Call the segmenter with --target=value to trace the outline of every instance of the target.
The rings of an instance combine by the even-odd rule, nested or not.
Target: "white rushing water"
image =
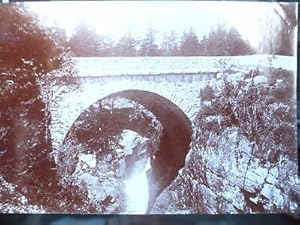
[[[127,213],[132,214],[143,214],[145,213],[147,209],[149,196],[148,189],[147,171],[150,167],[150,160],[149,158],[147,159],[141,160],[136,163],[135,169],[132,175],[129,179],[124,181],[125,185],[125,191],[128,199],[127,203],[128,207],[127,209]]]

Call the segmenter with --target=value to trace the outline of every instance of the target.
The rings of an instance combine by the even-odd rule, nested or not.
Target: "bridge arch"
[[[64,92],[65,89],[58,89],[55,93],[51,105],[51,133],[56,135],[52,136],[55,159],[56,157],[56,152],[60,150],[62,144],[67,132],[73,123],[80,114],[91,105],[99,100],[111,94],[127,90],[142,90],[152,92],[164,97],[176,104],[188,117],[192,122],[195,118],[200,106],[199,92],[203,85],[204,74],[193,78],[193,82],[189,82],[185,80],[191,75],[183,75],[179,76],[175,79],[172,75],[137,76],[125,76],[103,77],[84,77],[80,78],[80,87],[71,91]]]
[[[126,90],[111,94],[97,101],[81,113],[72,125],[64,139],[62,151],[58,158],[60,162],[63,162],[71,149],[77,151],[83,151],[79,148],[84,148],[89,152],[93,152],[97,147],[102,146],[100,153],[105,155],[112,151],[112,148],[104,149],[109,145],[105,145],[103,138],[99,138],[99,136],[103,137],[103,132],[109,132],[108,139],[120,134],[125,129],[134,131],[140,135],[149,139],[153,146],[153,129],[160,129],[159,139],[156,143],[158,148],[152,152],[151,169],[147,172],[149,188],[149,194],[148,209],[151,209],[157,196],[172,182],[177,175],[178,170],[184,167],[185,157],[188,152],[192,133],[191,122],[182,110],[176,104],[164,97],[152,92],[140,90]],[[106,108],[110,99],[129,100],[131,103],[143,106],[149,113],[145,116],[145,111],[141,110],[136,114],[136,108],[129,107],[125,102],[125,107],[116,107]],[[61,166],[68,170],[63,173],[74,173],[75,167]],[[70,165],[75,165],[78,159],[73,156]],[[157,120],[159,124],[153,125],[153,120]],[[145,129],[150,127],[150,131]]]

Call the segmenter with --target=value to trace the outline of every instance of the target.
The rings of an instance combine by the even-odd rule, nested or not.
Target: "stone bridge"
[[[214,72],[204,74],[176,74],[154,75],[136,75],[108,76],[80,77],[80,87],[77,89],[66,93],[64,92],[65,88],[55,90],[54,95],[54,99],[51,106],[51,114],[52,118],[51,129],[52,137],[54,148],[59,148],[68,130],[79,115],[87,108],[98,100],[114,93],[126,90],[141,90],[151,92],[159,95],[169,100],[179,107],[187,116],[192,121],[195,117],[200,105],[199,97],[199,93],[201,89],[209,79],[211,77],[215,76]]]
[[[82,111],[98,100],[113,93],[129,89],[134,90],[142,90],[152,92],[162,96],[168,99],[178,106],[189,118],[192,122],[198,109],[199,103],[198,95],[201,88],[213,77],[224,72],[225,69],[234,70],[240,72],[245,72],[252,68],[255,69],[257,65],[269,67],[269,66],[285,68],[293,70],[295,63],[294,59],[290,57],[263,55],[256,55],[252,56],[222,57],[132,57],[74,58],[75,66],[79,72],[81,87],[68,93],[64,92],[66,88],[55,87],[53,99],[51,106],[52,122],[51,130],[53,142],[55,148],[61,144],[68,129]]]
[[[102,106],[102,101],[112,96],[125,98],[141,104],[151,112],[161,124],[162,128],[162,132],[156,152],[151,157],[151,170],[147,170],[148,182],[150,179],[148,209],[150,211],[156,198],[164,188],[168,186],[177,175],[179,169],[184,168],[185,157],[189,150],[189,145],[191,141],[192,131],[191,121],[195,118],[199,109],[200,102],[199,95],[200,90],[211,77],[215,76],[215,73],[198,74],[192,73],[186,74],[161,74],[141,75],[137,74],[125,75],[95,76],[82,76],[79,78],[80,82],[80,88],[66,92],[64,91],[66,87],[58,88],[54,92],[54,100],[51,106],[52,119],[51,126],[51,134],[54,151],[54,156],[59,166],[60,162],[74,158],[73,151],[77,152],[77,146],[86,146],[85,149],[91,149],[90,146],[101,146],[101,142],[98,137],[104,137],[97,131],[103,129],[103,121],[105,117],[105,110],[99,110]],[[132,114],[125,110],[115,110],[115,123],[111,126],[115,135],[120,134],[120,129],[127,129],[135,131],[140,135],[144,136],[145,130],[129,123],[141,124],[140,120],[125,122]],[[78,161],[73,160],[68,168],[64,163],[59,171],[66,176],[73,174]]]

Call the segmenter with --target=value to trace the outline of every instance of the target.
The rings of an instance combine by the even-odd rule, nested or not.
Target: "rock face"
[[[221,79],[212,80],[200,93],[202,102],[198,117],[193,123],[194,127],[194,133],[190,151],[186,159],[186,163],[184,168],[175,180],[159,197],[151,213],[256,213],[279,212],[295,212],[299,198],[297,171],[296,124],[296,105],[294,87],[294,74],[285,70],[277,69],[259,69],[239,76],[232,80],[233,74],[224,74]],[[260,79],[264,82],[256,82]]]

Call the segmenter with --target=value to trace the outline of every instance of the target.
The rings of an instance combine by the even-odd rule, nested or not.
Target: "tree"
[[[146,33],[145,37],[142,41],[140,49],[140,56],[158,56],[159,54],[158,46],[157,46],[155,38],[155,30],[150,26],[149,26]]]
[[[271,9],[266,13],[266,17],[265,22],[261,24],[260,29],[262,34],[259,43],[259,50],[261,53],[268,54],[291,55],[294,55],[294,49],[296,48],[295,43],[295,35],[296,30],[295,28],[297,24],[296,7],[296,3],[275,3]]]
[[[33,204],[41,204],[50,205],[52,200],[47,197],[59,191],[58,181],[54,170],[55,166],[54,160],[49,156],[52,150],[50,134],[48,127],[50,119],[45,103],[41,94],[41,88],[40,84],[47,74],[51,74],[50,72],[62,68],[69,59],[66,54],[64,48],[59,48],[56,43],[52,38],[51,30],[40,27],[35,17],[21,4],[9,4],[0,6],[0,28],[1,32],[0,41],[0,128],[1,126],[0,143],[1,148],[0,157],[0,174],[7,181],[15,184],[19,191],[28,198],[29,202]]]
[[[69,45],[74,55],[74,56],[81,57],[86,57],[93,56],[95,57],[100,55],[99,51],[100,43],[100,36],[95,32],[95,28],[88,24],[84,22],[80,22],[82,23],[78,24],[73,35],[72,36],[69,41]]]
[[[225,48],[228,55],[234,56],[239,55],[246,55],[253,54],[254,52],[248,41],[244,40],[240,34],[235,27],[231,27],[227,33],[226,38],[226,44]]]
[[[96,51],[97,51],[96,55],[99,56],[108,57],[116,55],[114,51],[115,49],[114,43],[109,35],[99,35],[98,37],[98,41]]]
[[[231,56],[240,55],[246,55],[253,54],[253,50],[248,41],[244,40],[240,34],[235,27],[230,27],[232,28],[228,29],[223,25],[219,23],[216,28],[211,30],[209,34],[208,39],[205,39],[205,47],[206,49],[205,54],[207,55],[216,56],[220,56],[233,55]],[[203,48],[204,43],[200,46]]]
[[[228,46],[227,48],[228,37],[227,32],[224,25],[222,24],[218,24],[216,28],[211,30],[211,31],[208,36],[207,45],[207,55],[215,56],[228,55]]]
[[[195,56],[199,55],[200,45],[197,35],[194,32],[192,28],[188,31],[190,32],[184,32],[181,39],[180,48],[180,54],[184,56]]]
[[[294,41],[294,31],[297,24],[296,8],[296,4],[292,3],[285,4],[283,3],[277,3],[278,8],[275,8],[275,12],[278,14],[281,20],[281,29],[279,35],[278,40],[280,47],[277,54],[284,55],[294,55],[294,50],[295,46]]]
[[[67,38],[68,40],[65,29],[62,28],[57,26],[54,26],[49,28],[51,38],[55,43],[57,46],[66,48],[68,47],[68,43]]]
[[[115,48],[115,54],[118,56],[136,56],[137,52],[137,41],[132,37],[130,33],[126,35],[122,37],[121,37]]]
[[[208,40],[206,35],[205,34],[200,42],[199,51],[199,55],[205,56],[206,54],[207,56],[207,50],[208,52],[207,45],[207,40]]]
[[[164,40],[161,45],[161,54],[165,56],[177,56],[179,53],[179,49],[178,36],[174,30],[173,30],[168,34],[170,35],[165,34],[164,36]]]

